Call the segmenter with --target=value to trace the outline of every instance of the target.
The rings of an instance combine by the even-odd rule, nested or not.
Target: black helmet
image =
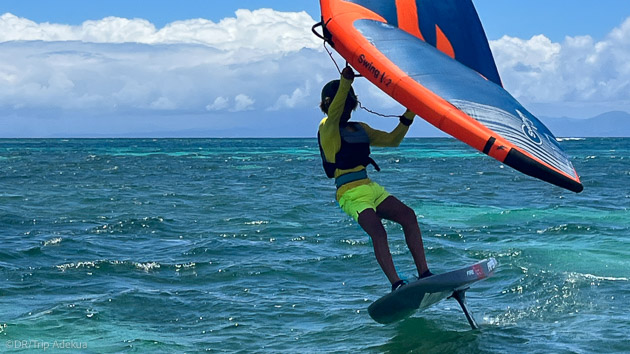
[[[338,90],[340,84],[340,80],[333,80],[329,82],[323,87],[321,94],[321,101],[324,101],[326,97],[334,98]],[[349,96],[356,100],[356,95],[352,87],[350,89]]]
[[[321,94],[321,106],[323,111],[327,114],[327,104],[325,104],[325,99],[328,97],[332,99],[334,98],[339,88],[340,80],[334,80],[327,83],[323,88]],[[350,99],[352,106],[356,107],[358,100],[356,94],[351,86],[348,94],[347,103]],[[326,110],[324,110],[324,106],[326,106]]]

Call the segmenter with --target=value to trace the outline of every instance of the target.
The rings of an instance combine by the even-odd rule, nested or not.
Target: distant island
[[[223,137],[227,138],[262,137],[290,138],[295,137],[315,137],[317,128],[315,124],[319,122],[318,113],[312,109],[299,111],[288,119],[282,116],[268,114],[277,112],[257,112],[257,121],[250,126],[234,128],[227,128],[223,130],[192,130],[175,132],[174,136],[195,137]],[[538,117],[550,130],[557,138],[612,137],[630,137],[630,113],[619,111],[611,111],[591,118],[583,119],[564,117]],[[450,136],[434,127],[422,119],[417,119],[408,137],[427,138],[445,138]],[[382,118],[365,115],[357,120],[365,121],[378,129],[391,130],[395,124]],[[300,124],[295,124],[295,116],[304,119]],[[159,133],[152,136],[163,136]],[[269,134],[272,130],[276,134]],[[248,118],[244,115],[243,120]]]
[[[587,119],[579,119],[564,117],[560,118],[540,117],[540,119],[550,130],[556,137],[630,137],[630,113],[619,111],[612,111]]]
[[[119,124],[101,125],[95,128],[79,119],[69,120],[78,124],[65,123],[43,130],[17,125],[5,125],[0,133],[0,138],[316,138],[317,126],[321,117],[316,108],[297,108],[288,114],[279,114],[275,111],[251,111],[237,112],[196,121],[192,120],[190,126],[186,127],[187,119],[177,119],[182,127],[178,129],[157,129],[151,124],[137,124],[127,127]],[[550,130],[558,138],[623,137],[630,137],[630,113],[621,111],[612,111],[587,119],[579,119],[567,117],[538,117]],[[407,137],[412,138],[446,138],[451,137],[421,119],[417,119]],[[377,129],[389,131],[398,123],[394,120],[375,116],[364,113],[356,119],[364,121]],[[169,123],[176,118],[168,118]],[[135,117],[129,117],[130,122]],[[154,121],[159,122],[158,117]]]
[[[566,117],[538,117],[549,129],[557,138],[564,138],[571,137],[578,138],[601,137],[630,137],[630,113],[622,111],[610,111],[591,118],[581,119]],[[430,126],[427,122],[422,122],[423,128],[419,130],[423,133],[417,137],[448,137],[448,135]]]

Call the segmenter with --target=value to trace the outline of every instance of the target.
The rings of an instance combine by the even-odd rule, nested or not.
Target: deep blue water
[[[476,353],[521,351],[547,353],[630,352],[630,314],[630,139],[594,139],[562,141],[585,185],[584,193],[575,194],[522,175],[452,139],[406,139],[398,149],[375,149],[374,156],[384,171],[370,175],[417,212],[430,265],[434,272],[448,271],[491,256],[500,262],[495,276],[473,286],[467,300],[482,329],[471,331],[455,300],[447,300],[396,324],[384,326],[371,321],[366,307],[390,288],[374,258],[369,238],[334,202],[334,186],[324,176],[315,139],[126,139],[0,140],[0,334],[2,351],[49,349],[60,346],[85,352],[261,351],[278,352],[422,352]],[[401,274],[411,277],[414,267],[399,225],[387,223],[394,260]]]

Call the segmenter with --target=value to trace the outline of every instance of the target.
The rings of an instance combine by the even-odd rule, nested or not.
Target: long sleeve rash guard
[[[334,98],[329,107],[327,117],[323,118],[319,125],[319,130],[320,140],[325,157],[328,162],[334,163],[336,155],[341,147],[340,124],[342,114],[345,106],[345,102],[351,87],[352,81],[342,77],[340,83],[338,90]],[[392,132],[387,132],[375,129],[371,127],[366,123],[360,122],[367,133],[371,146],[382,147],[397,147],[402,141],[409,129],[409,127],[401,123],[396,126]],[[370,179],[365,179],[346,184],[337,190],[337,201],[348,190],[357,186],[370,183]],[[347,173],[359,171],[366,168],[363,166],[358,166],[352,169],[345,170],[335,169],[335,178]],[[408,119],[413,119],[416,115],[412,112],[408,110],[403,115]]]

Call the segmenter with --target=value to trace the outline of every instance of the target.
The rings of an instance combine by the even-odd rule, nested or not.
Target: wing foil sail
[[[564,152],[551,132],[503,88],[480,21],[470,0],[321,0],[323,22],[335,48],[357,71],[390,96],[438,128],[484,153],[524,173],[575,192],[580,192],[583,187],[569,157]],[[417,16],[407,13],[401,19],[401,5],[406,10],[416,11]],[[411,22],[417,19],[417,27]]]

